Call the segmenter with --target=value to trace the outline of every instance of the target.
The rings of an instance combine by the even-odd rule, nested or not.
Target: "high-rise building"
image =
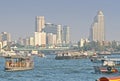
[[[57,34],[57,25],[50,23],[46,23],[45,26],[44,30],[46,33],[50,33]]]
[[[37,16],[36,19],[36,27],[35,32],[40,32],[44,29],[45,25],[45,21],[44,16]]]
[[[28,46],[30,44],[29,39],[30,38],[25,38],[27,39],[23,39],[25,40],[25,44],[24,45]]]
[[[3,47],[7,45],[9,43],[6,41],[2,41],[2,45]]]
[[[63,44],[69,44],[70,42],[70,31],[69,26],[64,26],[63,29],[62,34],[63,32],[63,37],[62,38]]]
[[[55,46],[56,44],[56,34],[50,33],[48,33],[47,36],[47,44],[50,46]]]
[[[46,44],[46,33],[44,32],[35,32],[35,38],[33,39],[35,39],[34,43],[35,41],[35,45],[45,46]]]
[[[46,33],[45,32],[41,32],[41,46],[44,47],[46,46]]]
[[[41,32],[35,32],[35,37],[34,35],[35,42],[34,40],[35,44],[36,45],[41,45]]]
[[[10,33],[4,32],[2,32],[0,36],[2,37],[0,37],[2,42],[3,41],[11,42],[11,37]]]
[[[93,41],[99,41],[100,42],[105,41],[105,31],[104,20],[104,16],[102,11],[98,11],[98,13],[94,20],[94,21],[90,30],[90,40]]]
[[[34,46],[34,37],[29,37],[29,45]]]
[[[20,37],[17,42],[18,44],[23,45],[24,45],[24,43],[23,38]]]
[[[57,28],[57,44],[60,45],[62,44],[62,29],[61,25],[58,25]]]

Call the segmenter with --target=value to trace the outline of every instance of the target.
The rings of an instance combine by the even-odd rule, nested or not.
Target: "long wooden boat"
[[[34,68],[34,63],[32,58],[30,57],[32,56],[23,56],[15,55],[13,56],[6,56],[5,59],[6,60],[5,65],[5,71],[17,71],[26,70],[30,70]]]

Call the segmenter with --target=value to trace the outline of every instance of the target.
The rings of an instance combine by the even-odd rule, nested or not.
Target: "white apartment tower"
[[[44,46],[46,45],[46,33],[44,32],[35,32],[35,36],[34,40],[35,38],[34,42],[35,40],[35,45],[39,45]]]
[[[64,45],[65,44],[69,44],[70,42],[70,31],[69,26],[65,26],[64,25],[63,30],[62,34],[63,32],[63,38],[62,36],[63,39],[62,40]]]
[[[102,11],[98,11],[98,13],[96,17],[95,18],[90,31],[91,32],[90,35],[91,33],[90,37],[91,41],[99,41],[100,42],[105,41],[105,31],[104,20],[104,16]]]
[[[61,25],[58,25],[57,28],[57,43],[58,45],[62,44],[62,29]]]
[[[35,41],[34,39],[35,45],[45,46],[46,44],[46,34],[43,30],[45,26],[45,21],[44,16],[37,16],[36,19],[36,24],[35,35],[34,33],[35,36],[34,37]]]
[[[41,46],[44,47],[46,46],[46,32],[41,32]]]
[[[36,19],[36,27],[35,31],[37,32],[41,32],[42,30],[45,26],[45,21],[44,16],[37,16]]]

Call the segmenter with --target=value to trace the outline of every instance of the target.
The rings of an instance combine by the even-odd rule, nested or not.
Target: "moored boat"
[[[99,52],[96,54],[101,55],[111,55],[111,52],[107,51],[101,51],[103,52]]]
[[[102,62],[108,57],[96,55],[95,56],[91,56],[90,58],[91,62],[96,62],[94,63]]]
[[[95,73],[113,73],[120,72],[120,60],[113,60],[115,61],[111,60],[105,60],[101,66],[94,66]]]
[[[17,71],[26,70],[30,70],[34,68],[34,63],[32,58],[30,57],[32,56],[25,56],[15,55],[13,56],[6,56],[5,59],[6,60],[5,65],[5,71]]]
[[[69,52],[65,51],[67,52],[61,52],[57,54],[55,58],[56,60],[69,59],[74,59],[87,58],[87,55],[81,54],[80,52],[74,51],[67,51]]]
[[[72,58],[70,53],[66,52],[61,52],[63,53],[58,53],[55,58],[56,60],[67,59],[71,59]]]

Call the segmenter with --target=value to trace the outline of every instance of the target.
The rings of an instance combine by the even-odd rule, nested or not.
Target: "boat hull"
[[[56,56],[55,58],[56,60],[69,59],[76,59],[87,58],[87,56],[83,55],[85,56],[79,55],[81,56]]]
[[[10,68],[5,68],[5,71],[21,71],[28,70],[32,70],[34,68],[32,67],[8,67]]]
[[[118,68],[109,66],[94,66],[95,73],[115,73],[119,72]]]

